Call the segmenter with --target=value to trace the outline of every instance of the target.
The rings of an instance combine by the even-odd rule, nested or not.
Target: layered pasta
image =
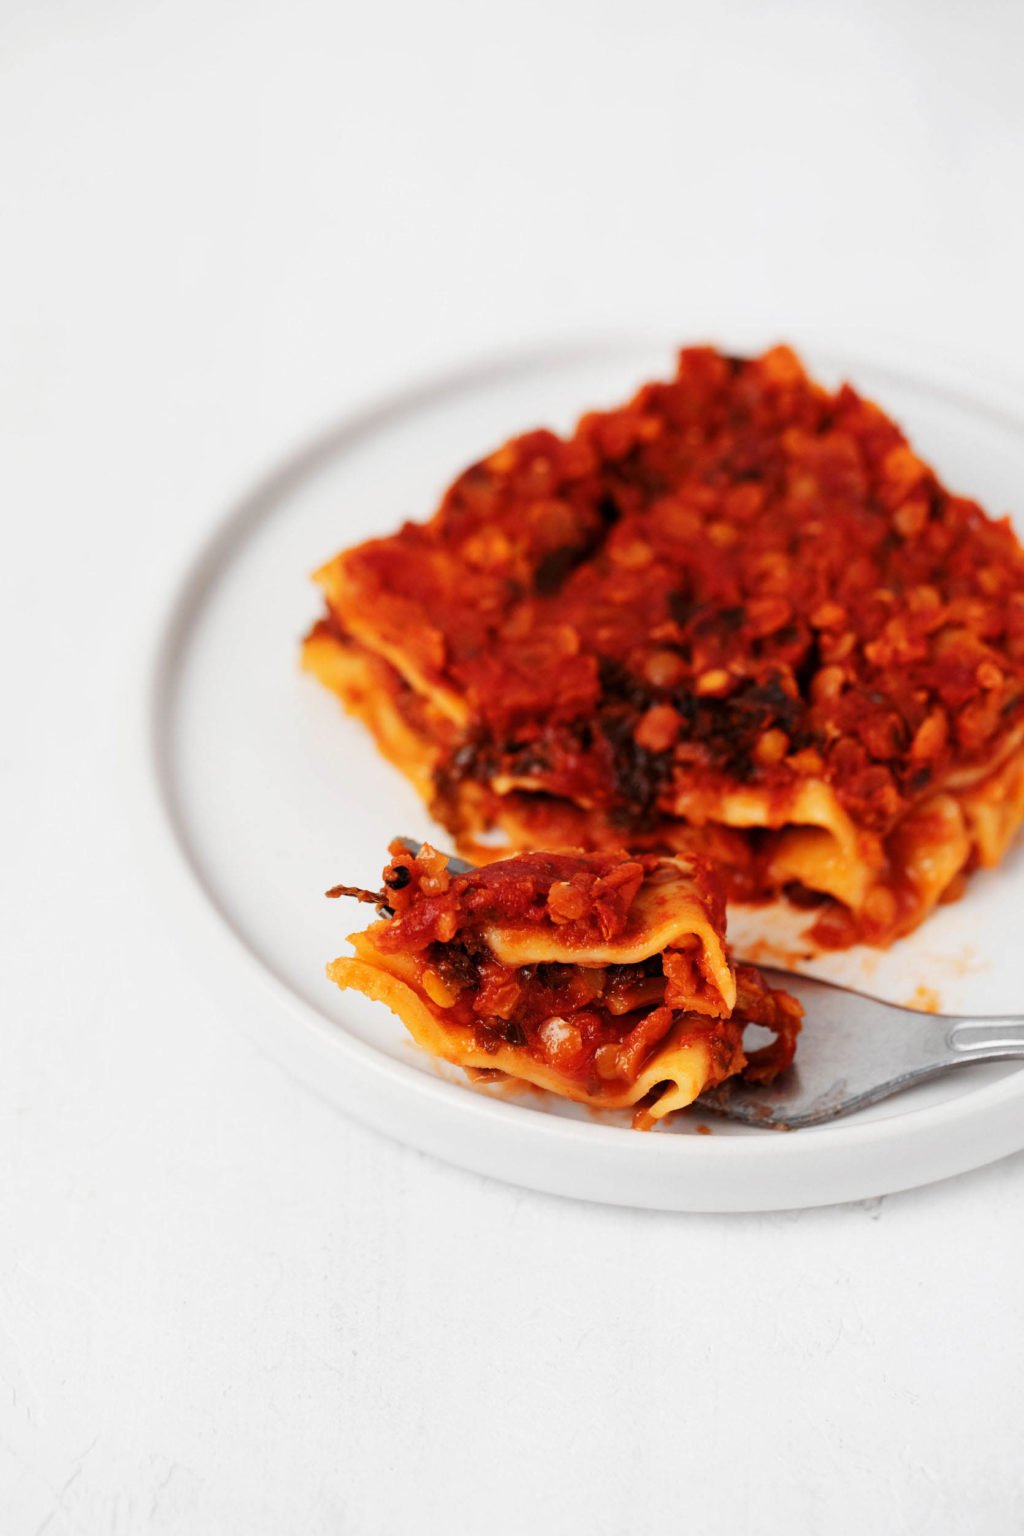
[[[396,841],[378,893],[339,886],[327,894],[354,896],[379,904],[385,915],[349,939],[355,953],[328,965],[330,979],[388,1005],[423,1049],[486,1080],[511,1078],[599,1108],[633,1108],[633,1125],[644,1129],[694,1101],[703,1091],[739,1074],[767,1083],[791,1062],[801,1021],[801,1006],[784,992],[771,989],[754,966],[733,965],[725,948],[725,904],[708,870],[688,858],[618,853],[525,853],[454,874],[443,856],[426,844],[416,855]],[[743,1037],[749,1023],[763,1026],[774,1038],[748,1056]]]
[[[703,348],[683,350],[674,379],[646,385],[623,408],[586,414],[568,438],[541,429],[516,438],[458,476],[432,519],[340,554],[317,573],[326,608],[304,644],[304,662],[372,731],[382,751],[405,772],[465,853],[481,859],[496,830],[506,850],[575,847],[705,855],[723,871],[732,900],[786,897],[814,909],[811,933],[821,946],[888,942],[914,928],[939,902],[959,896],[972,870],[1000,862],[1024,817],[1024,553],[1009,524],[945,488],[885,413],[846,385],[832,392],[811,380],[791,350],[781,347],[747,360]]]

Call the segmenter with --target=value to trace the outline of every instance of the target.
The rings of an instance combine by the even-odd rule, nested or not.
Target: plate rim
[[[289,1076],[366,1124],[456,1165],[542,1191],[609,1203],[681,1211],[753,1211],[839,1203],[926,1184],[983,1165],[1024,1147],[1024,1068],[955,1098],[877,1120],[848,1122],[757,1139],[756,1160],[748,1136],[642,1135],[620,1126],[549,1115],[433,1075],[375,1049],[300,996],[254,948],[223,909],[196,859],[176,799],[169,751],[179,647],[238,543],[251,536],[295,490],[355,443],[415,411],[484,384],[544,367],[675,350],[665,336],[641,331],[505,348],[421,374],[411,383],[380,392],[286,454],[231,503],[170,576],[133,683],[138,703],[128,790],[151,885],[165,892],[178,937],[199,945],[206,979],[230,1015],[238,1014],[239,989],[222,987],[225,961],[245,980],[251,1027],[246,1028]],[[990,418],[1024,437],[1024,405],[1010,389],[946,364],[928,365],[928,377],[901,365],[802,339],[797,344],[820,364],[895,382]],[[316,1049],[352,1066],[351,1079],[327,1095],[305,1060],[287,1060],[288,1032],[272,1026],[284,1012],[316,1042]],[[610,1159],[626,1165],[632,1180],[636,1164],[651,1164],[651,1190],[630,1195],[598,1184],[581,1163],[589,1157],[605,1173]],[[859,1165],[845,1178],[832,1178],[825,1194],[798,1188],[816,1146]],[[756,1166],[748,1188],[730,1193],[704,1188],[738,1162]],[[494,1148],[526,1140],[533,1147],[510,1172]],[[882,1173],[883,1155],[896,1147],[908,1165],[900,1176]],[[958,1128],[970,1124],[976,1136],[971,1146],[949,1155]],[[458,1127],[477,1137],[483,1130],[491,1143],[464,1147]],[[546,1150],[570,1161],[550,1167],[541,1155]],[[410,1099],[422,1116],[411,1126]],[[665,1187],[665,1170],[683,1182]],[[400,1127],[394,1111],[405,1108]]]

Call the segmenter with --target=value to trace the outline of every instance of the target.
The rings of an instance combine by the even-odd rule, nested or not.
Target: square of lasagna
[[[509,848],[600,848],[703,853],[724,871],[731,900],[785,897],[816,908],[811,935],[824,947],[887,942],[915,927],[939,901],[958,897],[971,870],[999,862],[1024,816],[1024,553],[1009,524],[945,488],[883,411],[846,385],[833,392],[812,381],[787,347],[747,360],[702,347],[683,350],[674,379],[646,385],[622,408],[584,415],[569,438],[539,429],[514,439],[455,479],[432,519],[342,553],[316,573],[327,607],[305,642],[304,663],[370,727],[382,751],[405,771],[463,851],[482,858],[481,837],[498,829]]]
[[[732,964],[725,948],[725,905],[715,880],[699,860],[654,855],[523,853],[474,869],[452,872],[444,855],[425,844],[415,855],[398,839],[378,893],[337,886],[327,895],[356,897],[381,906],[386,916],[350,938],[356,957],[337,959],[327,967],[331,980],[387,1004],[426,1051],[487,1079],[508,1077],[596,1107],[634,1109],[634,1126],[645,1129],[733,1075],[767,1083],[792,1060],[802,1015],[795,998],[769,987],[754,966]],[[748,1024],[765,1027],[775,1038],[748,1055],[743,1046]]]

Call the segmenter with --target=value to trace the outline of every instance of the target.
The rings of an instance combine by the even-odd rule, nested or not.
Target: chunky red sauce
[[[553,964],[511,968],[460,945],[431,947],[423,963],[459,992],[454,1002],[444,1009],[444,1019],[473,1030],[483,1049],[496,1052],[502,1043],[517,1046],[580,1085],[595,1087],[599,1082],[632,1081],[670,1030],[684,1017],[676,1043],[701,1042],[711,1053],[713,1078],[719,1080],[735,1070],[747,1024],[760,1024],[776,1033],[776,1040],[747,1065],[768,1081],[793,1060],[801,1012],[788,995],[770,990],[755,967],[738,967],[741,995],[736,1011],[724,1018],[674,1008],[659,957],[637,965],[584,968]],[[647,992],[644,1006],[623,1009],[623,1000],[634,1001],[641,992]]]
[[[462,874],[449,872],[446,857],[426,846],[415,859],[400,842],[392,845],[393,858],[383,874],[388,904],[396,916],[381,941],[384,948],[414,952],[435,941],[448,942],[458,934],[477,933],[491,922],[516,927],[533,924],[554,925],[560,942],[574,947],[620,938],[629,928],[633,903],[645,878],[662,862],[654,855],[631,856],[621,851],[577,854],[527,852]],[[695,861],[689,875],[696,894],[716,931],[724,929],[725,909],[720,887],[706,866]]]
[[[431,522],[364,545],[344,556],[348,598],[429,679],[464,698],[471,717],[465,731],[442,730],[446,755],[438,783],[441,813],[450,784],[509,776],[611,818],[630,847],[666,815],[680,790],[750,784],[784,795],[802,778],[826,778],[858,824],[884,834],[915,799],[955,766],[987,761],[1024,715],[1024,554],[1007,521],[992,521],[975,502],[948,492],[884,413],[846,385],[833,393],[812,382],[786,347],[745,361],[699,347],[683,351],[674,380],[647,385],[624,408],[586,415],[568,439],[540,430],[515,439],[456,479]]]
[[[748,1023],[764,1024],[777,1035],[774,1043],[751,1059],[747,1069],[768,1079],[792,1061],[801,1015],[800,1007],[784,993],[771,990],[754,966],[737,967],[738,1006],[729,1017],[717,991],[711,997],[693,954],[676,948],[638,963],[581,966],[555,962],[514,967],[501,963],[489,949],[482,931],[491,924],[558,926],[559,938],[580,944],[622,936],[640,883],[661,861],[651,856],[523,854],[465,874],[450,874],[444,856],[425,845],[417,857],[395,842],[379,898],[394,914],[374,935],[377,948],[416,956],[420,987],[440,1022],[470,1029],[485,1053],[509,1045],[554,1068],[564,1078],[595,1093],[604,1084],[631,1082],[673,1027],[679,1040],[699,1041],[708,1049],[716,1082],[742,1066],[742,1036]],[[691,878],[717,930],[724,926],[724,909],[710,873],[697,867]],[[340,886],[338,894],[361,894]]]

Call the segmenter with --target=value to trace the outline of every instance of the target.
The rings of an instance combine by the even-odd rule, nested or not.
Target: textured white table
[[[426,1160],[344,1121],[257,1056],[184,964],[139,871],[119,773],[135,722],[127,716],[129,662],[170,572],[234,494],[298,439],[382,387],[508,342],[644,322],[680,339],[743,329],[954,360],[1020,383],[1024,12],[1011,5],[722,5],[545,6],[254,4],[7,3],[0,14],[0,152],[6,217],[0,256],[3,553],[0,569],[3,1048],[0,1076],[0,1528],[5,1534],[134,1533],[625,1533],[639,1530],[1018,1533],[1024,1522],[1023,1156],[934,1189],[869,1204],[787,1216],[679,1218],[573,1205],[491,1184]]]

